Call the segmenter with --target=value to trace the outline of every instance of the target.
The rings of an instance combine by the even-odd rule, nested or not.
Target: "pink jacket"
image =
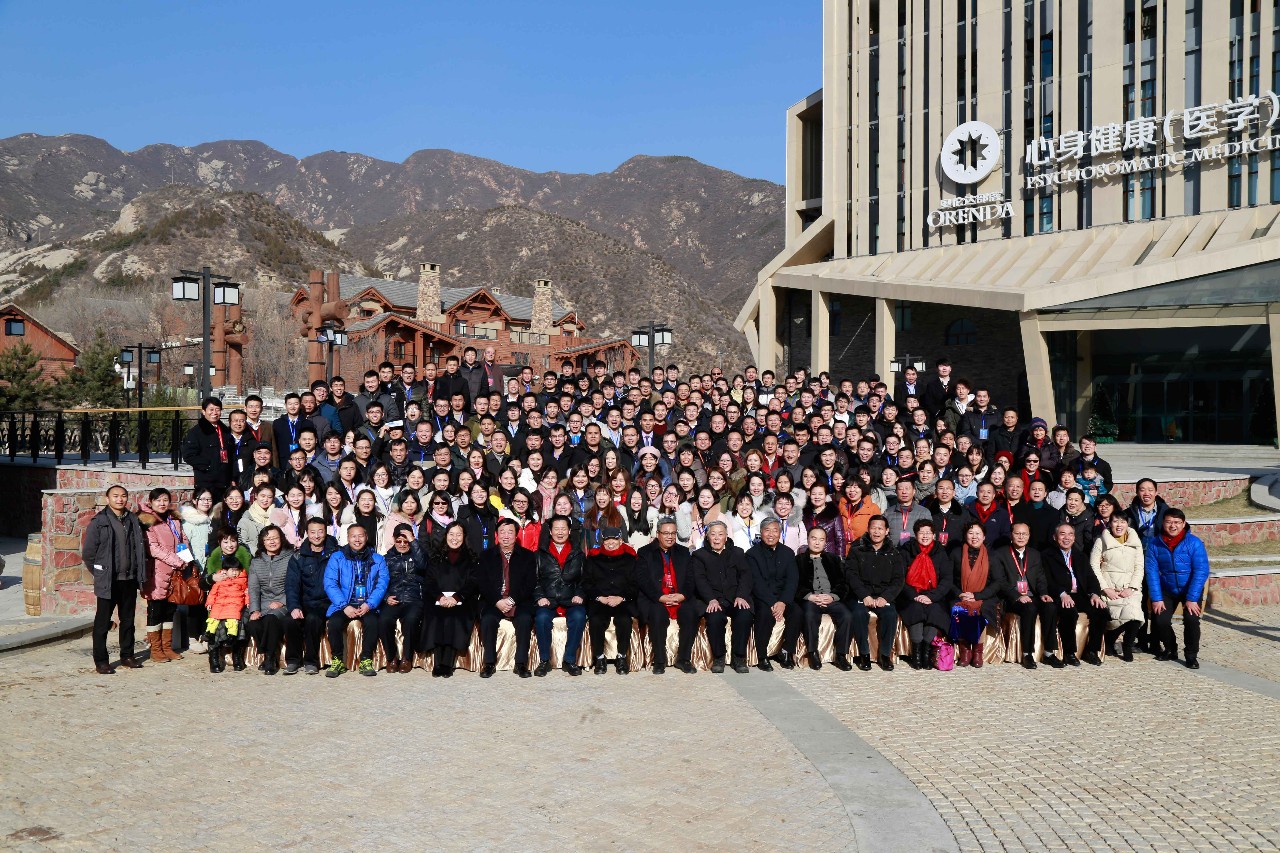
[[[171,577],[175,569],[180,568],[186,563],[175,554],[180,545],[189,547],[189,542],[177,518],[172,516],[159,519],[147,529],[146,534],[150,558],[150,569],[149,576],[142,590],[143,597],[150,600],[165,600],[169,594]]]

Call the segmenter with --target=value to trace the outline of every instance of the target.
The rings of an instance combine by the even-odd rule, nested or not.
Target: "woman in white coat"
[[[1115,654],[1114,641],[1123,632],[1123,649],[1119,656],[1122,661],[1132,661],[1134,642],[1144,619],[1142,585],[1145,567],[1141,538],[1136,531],[1130,529],[1128,520],[1122,513],[1115,513],[1094,543],[1090,558],[1090,564],[1104,593],[1110,616],[1107,633],[1108,652]]]

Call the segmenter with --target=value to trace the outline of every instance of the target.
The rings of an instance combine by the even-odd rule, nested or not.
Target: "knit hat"
[[[1007,462],[1008,467],[1012,468],[1014,461],[1014,457],[1012,453],[1008,451],[1000,451],[995,456],[995,462],[998,464],[1002,458]]]
[[[1047,422],[1043,418],[1035,417],[1031,421],[1030,428],[1034,429],[1038,427],[1043,428],[1047,430],[1048,428]]]

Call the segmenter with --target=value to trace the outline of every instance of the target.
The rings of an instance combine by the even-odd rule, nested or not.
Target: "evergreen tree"
[[[104,331],[99,328],[93,340],[81,353],[77,361],[77,366],[66,374],[56,387],[56,397],[63,406],[73,407],[113,408],[121,406],[124,401],[121,376],[114,369],[115,359],[119,350],[109,342]]]
[[[23,341],[0,353],[0,410],[22,410],[38,408],[48,400],[50,388],[49,383],[43,379],[39,356],[27,342]]]
[[[1119,434],[1119,430],[1110,396],[1105,386],[1098,384],[1095,388],[1092,403],[1092,411],[1089,423],[1089,430],[1097,439],[1099,443],[1113,443]]]

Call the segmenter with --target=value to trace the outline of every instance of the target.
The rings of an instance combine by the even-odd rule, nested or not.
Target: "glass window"
[[[950,323],[946,330],[944,341],[945,346],[971,345],[977,342],[976,326],[969,318],[963,318]]]

